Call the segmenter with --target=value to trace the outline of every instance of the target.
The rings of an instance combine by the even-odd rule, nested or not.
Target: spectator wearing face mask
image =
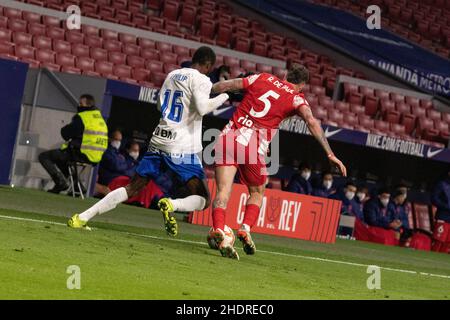
[[[364,204],[368,202],[370,199],[369,191],[367,187],[365,186],[359,186],[356,195],[355,200],[358,204],[360,207],[360,211],[363,212]]]
[[[336,190],[333,186],[333,175],[329,172],[324,172],[322,176],[322,180],[321,185],[316,188],[313,189],[313,191],[312,195],[320,197],[327,198],[329,197],[336,192]]]
[[[347,182],[343,190],[334,194],[329,197],[331,199],[340,200],[342,203],[341,214],[346,215],[355,216],[358,220],[363,220],[363,215],[358,204],[355,199],[355,196],[357,188],[353,182]]]
[[[111,133],[108,147],[104,154],[99,166],[99,171],[98,182],[100,185],[107,186],[114,178],[120,176],[129,174],[129,165],[124,155],[121,154],[120,149],[122,141],[122,134],[120,130],[116,130]]]
[[[308,195],[312,195],[312,186],[310,181],[311,173],[311,168],[308,164],[304,163],[299,167],[298,173],[293,175],[288,184],[285,191],[296,193]]]
[[[135,174],[135,170],[138,164],[139,164],[140,146],[136,141],[132,141],[130,142],[129,142],[126,149],[125,158],[127,162],[128,166],[126,175],[130,177],[131,177]]]
[[[380,191],[378,196],[371,200],[367,202],[364,208],[364,217],[365,221],[368,225],[385,229],[397,229],[401,227],[402,223],[400,219],[393,218],[388,211],[388,207],[390,200],[391,195],[389,190],[384,188],[380,190]]]
[[[400,221],[401,223],[399,227],[393,228],[396,233],[396,239],[400,240],[405,243],[412,235],[412,231],[409,225],[409,221],[405,205],[407,196],[407,194],[404,189],[398,188],[394,191],[392,200],[388,206],[388,213],[390,217],[389,220],[392,221]]]

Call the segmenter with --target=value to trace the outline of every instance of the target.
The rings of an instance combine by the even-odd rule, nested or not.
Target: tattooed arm
[[[313,115],[309,106],[305,102],[298,107],[298,114],[303,118],[307,125],[311,133],[316,139],[320,144],[325,151],[330,162],[334,165],[338,167],[343,176],[347,176],[346,168],[342,162],[335,156],[330,146],[323,130],[320,124],[317,120]]]

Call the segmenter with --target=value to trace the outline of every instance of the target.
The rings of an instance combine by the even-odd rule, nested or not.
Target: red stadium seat
[[[363,115],[358,115],[359,125],[369,130],[373,128],[374,128],[374,120],[367,116]]]
[[[115,65],[113,69],[113,74],[119,77],[124,78],[130,78],[131,76],[131,72],[132,68],[130,66],[124,65]]]
[[[344,112],[344,122],[349,125],[353,126],[353,127],[359,124],[358,116],[355,114],[350,112],[346,112],[345,114]]]
[[[431,100],[421,99],[420,100],[420,106],[423,108],[428,109],[433,107],[433,104]]]
[[[140,52],[141,48],[138,45],[130,43],[124,43],[122,48],[122,52],[128,55],[140,56]]]
[[[53,43],[53,50],[59,54],[60,53],[65,53],[69,54],[72,52],[72,48],[71,43],[61,40],[54,40]]]
[[[415,97],[406,96],[405,98],[405,102],[412,107],[412,106],[416,106],[420,105],[420,99]]]
[[[350,110],[353,114],[354,113],[358,115],[361,114],[365,114],[365,107],[361,105],[355,104],[350,104]]]
[[[375,120],[374,123],[375,129],[379,130],[383,132],[388,132],[390,130],[389,123],[384,121],[379,120]]]
[[[85,36],[84,39],[84,44],[90,46],[88,47],[93,47],[102,48],[103,46],[103,39],[98,36]]]
[[[94,71],[95,69],[95,60],[91,58],[87,57],[78,57],[77,55],[76,62],[76,67],[82,70],[83,71]]]
[[[32,35],[36,36],[38,35],[45,36],[47,32],[47,27],[43,24],[34,23],[30,23],[28,26],[28,33],[30,33]]]
[[[100,5],[98,13],[102,18],[110,18],[114,17],[116,9],[108,6]]]
[[[364,86],[360,86],[359,88],[359,92],[365,96],[375,96],[375,90],[372,88],[371,88]]]
[[[108,29],[101,29],[100,32],[100,36],[105,40],[118,40],[119,33],[116,31]]]
[[[9,20],[8,18],[8,29],[12,31],[25,32],[27,32],[27,22],[23,20],[15,19],[10,18]]]
[[[167,52],[172,52],[173,49],[171,44],[163,42],[157,42],[156,45],[156,47],[159,51],[164,53],[165,54]]]
[[[66,31],[65,36],[65,40],[72,43],[80,44],[84,43],[84,37],[85,37],[83,33],[76,31]]]
[[[56,54],[54,51],[43,49],[39,50],[36,50],[35,57],[36,55],[36,60],[42,63],[50,63],[54,64],[55,62],[55,58]]]
[[[138,44],[141,48],[145,48],[154,49],[156,48],[156,41],[152,40],[153,39],[142,38],[138,38]]]
[[[65,38],[65,30],[61,28],[53,27],[48,27],[47,29],[47,33],[46,35],[54,40],[64,40]]]
[[[20,59],[35,59],[35,48],[25,45],[18,45],[16,46],[15,47],[15,55]]]
[[[400,123],[405,126],[405,131],[407,134],[411,134],[414,129],[416,125],[416,116],[412,114],[404,114],[401,116],[401,120]]]
[[[392,101],[397,102],[405,102],[405,96],[401,94],[393,92],[391,92],[390,96]]]
[[[421,117],[418,118],[418,119],[416,131],[416,136],[421,137],[426,129],[432,129],[434,128],[434,124],[433,120],[427,118]]]
[[[219,22],[217,33],[216,44],[223,47],[229,47],[231,42],[232,32],[232,26],[225,24]]]
[[[398,135],[406,134],[406,129],[404,125],[395,123],[391,123],[390,126],[390,130],[394,133]]]
[[[318,96],[325,95],[326,95],[325,88],[320,86],[311,86],[311,93],[312,93]]]
[[[10,19],[22,19],[22,11],[18,9],[7,7],[6,6],[3,10],[3,14],[4,16],[9,18]]]
[[[378,98],[374,96],[369,96],[365,95],[363,100],[366,114],[373,116],[376,114],[379,108],[379,98]],[[359,103],[354,103],[357,104],[361,104]]]
[[[103,48],[107,50],[109,52],[121,52],[122,50],[122,43],[117,40],[107,40],[103,42]]]
[[[238,58],[225,56],[224,59],[224,64],[228,65],[230,68],[233,67],[239,67],[240,63],[239,59]]]
[[[106,74],[112,74],[113,72],[113,63],[105,61],[96,61],[95,64],[95,71],[103,75]]]
[[[90,57],[97,61],[106,61],[108,58],[108,51],[102,48],[91,47],[90,50]]]
[[[151,73],[158,72],[162,73],[163,71],[163,63],[160,61],[148,61],[146,65],[146,67]]]
[[[247,38],[236,38],[234,42],[234,50],[239,51],[246,53],[250,52],[251,40]]]
[[[119,52],[108,52],[108,61],[109,61],[116,65],[125,65],[126,63],[126,54]]]
[[[266,65],[259,63],[257,63],[256,66],[256,68],[258,72],[267,73],[272,73],[272,66]]]
[[[327,109],[320,106],[318,106],[312,109],[313,114],[317,119],[324,120],[328,119],[328,113]]]
[[[164,7],[162,13],[162,17],[166,18],[173,21],[176,21],[178,17],[179,7],[179,5],[177,1],[173,1],[167,0],[165,1],[164,2]]]
[[[152,72],[150,75],[151,82],[155,84],[155,86],[160,87],[161,87],[165,79],[165,74],[161,72]]]
[[[13,32],[12,37],[12,42],[13,42],[17,45],[32,45],[32,35],[27,33],[19,32]]]
[[[176,70],[180,68],[179,65],[175,64],[164,64],[163,67],[163,72],[167,74],[173,71],[174,70]]]
[[[165,52],[164,54],[160,56],[160,61],[167,64],[176,64],[177,62],[177,54],[169,52]]]
[[[85,24],[83,24],[81,28],[82,33],[87,36],[99,36],[100,34],[99,28],[98,27]]]
[[[241,67],[247,71],[256,71],[256,63],[251,61],[243,60],[241,60],[240,65]]]
[[[182,46],[174,45],[172,49],[175,54],[184,56],[188,56],[190,55],[190,51],[189,48]]]
[[[12,42],[12,36],[13,32],[10,30],[0,29],[0,41]]]
[[[194,26],[196,17],[197,8],[194,6],[185,4],[182,9],[180,19],[180,26],[183,27],[187,28],[191,28]]]
[[[405,113],[411,113],[411,109],[410,105],[403,102],[397,102],[396,105],[396,110],[402,114]]]
[[[395,110],[387,110],[384,114],[384,115],[383,119],[388,122],[391,123],[398,123],[400,122],[400,118],[401,116],[400,112],[399,112]]]
[[[156,49],[152,49],[148,48],[149,49],[142,49],[140,53],[140,56],[145,59],[148,60],[154,60],[159,61],[160,56],[159,52],[160,51]]]
[[[343,122],[344,120],[344,116],[340,111],[332,109],[328,110],[328,120],[333,121],[337,123]]]
[[[350,112],[350,104],[346,102],[340,101],[336,101],[334,105],[334,108],[342,112]]]
[[[346,101],[350,103],[358,104],[362,104],[363,100],[363,95],[357,92],[349,92],[346,97]],[[367,96],[366,98],[368,98]],[[367,107],[366,108],[367,110]]]
[[[59,18],[45,15],[43,16],[42,17],[42,23],[47,26],[50,27],[61,27],[61,21]]]
[[[145,66],[145,59],[141,57],[137,56],[127,56],[127,65],[128,65],[134,68],[144,68]]]
[[[75,67],[75,58],[77,58],[73,55],[68,53],[58,53],[56,56],[56,63],[62,66],[63,67]]]
[[[426,114],[429,119],[436,120],[440,120],[442,119],[441,112],[438,111],[433,109],[427,109],[427,110]]]
[[[135,79],[139,81],[149,81],[150,79],[150,70],[148,70],[144,68],[133,68],[132,72],[132,76],[134,80]]]
[[[379,98],[381,100],[379,101],[386,100],[384,99],[390,100],[390,96],[389,92],[383,90],[377,89],[375,89],[375,96]]]
[[[252,52],[253,54],[261,56],[265,56],[267,55],[268,47],[267,43],[265,42],[256,41],[253,43]]]
[[[13,55],[14,53],[14,43],[4,41],[6,42],[0,42],[0,54],[6,54]]]

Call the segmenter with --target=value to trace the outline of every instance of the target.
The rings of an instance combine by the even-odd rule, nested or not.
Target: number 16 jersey
[[[212,88],[212,84],[209,78],[195,69],[189,68],[183,68],[172,71],[168,74],[160,90],[158,101],[158,107],[161,111],[161,118],[159,123],[153,133],[150,144],[151,146],[166,152],[174,154],[193,154],[202,151],[202,116],[197,112],[196,101],[203,99],[208,99]]]

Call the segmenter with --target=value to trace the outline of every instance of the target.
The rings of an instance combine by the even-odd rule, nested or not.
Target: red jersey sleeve
[[[261,75],[262,74],[254,74],[247,77],[243,78],[243,88],[246,89],[252,85]]]

